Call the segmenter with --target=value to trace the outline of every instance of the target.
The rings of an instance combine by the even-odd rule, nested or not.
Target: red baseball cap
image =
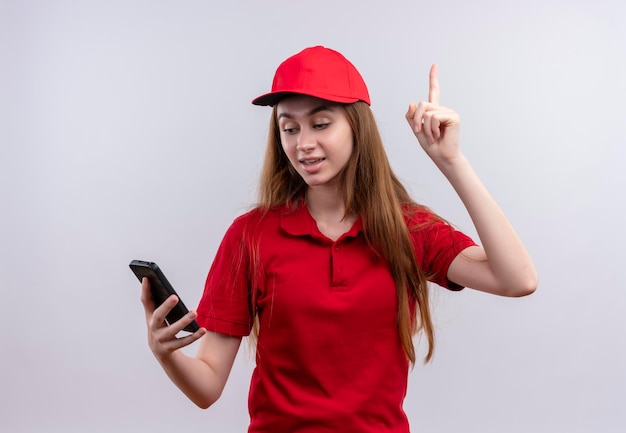
[[[341,53],[322,46],[316,46],[307,48],[285,60],[277,69],[274,77],[271,91],[254,99],[253,104],[263,106],[273,106],[286,96],[293,94],[307,95],[334,102],[343,103],[353,103],[361,100],[371,106],[368,90],[362,77],[355,67]]]

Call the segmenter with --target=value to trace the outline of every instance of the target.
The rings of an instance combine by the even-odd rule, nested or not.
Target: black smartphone
[[[178,302],[166,317],[166,323],[169,325],[177,321],[189,312],[183,302],[156,263],[152,262],[138,260],[134,260],[128,265],[140,281],[145,277],[149,278],[152,297],[156,307],[160,306],[163,302],[173,294],[178,297]],[[184,328],[184,330],[193,333],[200,328],[195,320]]]

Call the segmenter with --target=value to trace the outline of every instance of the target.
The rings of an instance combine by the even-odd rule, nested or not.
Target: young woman
[[[436,65],[431,68],[429,101],[410,105],[405,117],[424,150],[453,186],[473,219],[482,247],[424,207],[414,202],[391,170],[371,111],[369,94],[358,70],[340,53],[320,46],[306,49],[284,61],[276,71],[271,92],[253,100],[254,104],[273,106],[258,207],[235,220],[224,237],[208,275],[204,294],[197,311],[167,327],[163,319],[177,301],[174,296],[155,309],[146,279],[142,285],[142,300],[146,313],[150,348],[172,381],[198,406],[208,408],[218,399],[226,383],[242,338],[252,333],[256,338],[256,363],[249,394],[250,432],[409,432],[409,425],[402,406],[406,390],[408,370],[416,357],[412,337],[418,330],[424,333],[428,342],[427,361],[435,347],[428,298],[428,281],[455,291],[467,287],[503,296],[525,296],[535,291],[537,280],[532,261],[509,222],[480,181],[459,148],[459,117],[454,111],[440,106]],[[202,328],[192,335],[177,337],[177,333],[195,317]],[[184,355],[179,349],[201,339],[196,358]]]

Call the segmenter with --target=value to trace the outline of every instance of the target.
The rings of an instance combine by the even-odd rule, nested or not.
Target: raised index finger
[[[440,93],[439,84],[437,74],[437,64],[433,64],[430,69],[429,82],[429,91],[428,102],[429,102],[435,105],[439,105],[439,101]]]

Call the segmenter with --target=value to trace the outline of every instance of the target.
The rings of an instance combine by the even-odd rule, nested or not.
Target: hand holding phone
[[[150,290],[152,298],[156,307],[158,307],[172,295],[178,296],[178,302],[166,316],[165,322],[170,325],[184,317],[189,311],[161,270],[156,263],[152,262],[137,260],[133,260],[129,265],[131,269],[140,281],[145,277],[150,281]],[[189,325],[185,326],[184,330],[192,333],[200,329],[196,321],[194,319]]]

